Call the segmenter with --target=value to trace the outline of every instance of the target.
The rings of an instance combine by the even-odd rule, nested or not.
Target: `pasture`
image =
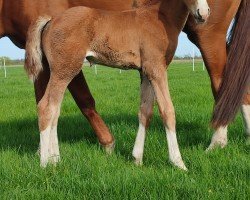
[[[169,73],[170,89],[176,111],[178,140],[183,158],[189,171],[184,172],[171,166],[168,162],[167,146],[163,126],[156,108],[147,136],[145,145],[144,164],[141,168],[133,164],[132,152],[138,125],[137,113],[139,106],[139,73],[135,71],[124,71],[120,74],[118,70],[98,66],[98,72],[96,76],[93,68],[83,67],[86,78],[96,102],[97,109],[111,130],[116,139],[116,146],[114,154],[110,156],[106,155],[100,147],[94,134],[87,121],[82,115],[68,92],[63,102],[58,128],[61,155],[62,160],[58,166],[41,169],[39,165],[39,158],[36,153],[39,141],[36,110],[33,87],[21,67],[8,68],[6,80],[3,75],[3,70],[0,70],[0,193],[1,199],[224,199],[250,199],[250,148],[245,145],[245,135],[240,115],[229,128],[229,145],[224,149],[217,149],[209,154],[204,151],[209,144],[213,132],[209,125],[212,110],[213,102],[208,75],[202,69],[201,62],[193,73],[191,63],[175,62],[170,66]]]

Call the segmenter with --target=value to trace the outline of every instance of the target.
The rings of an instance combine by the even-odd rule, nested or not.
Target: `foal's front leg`
[[[133,150],[133,156],[135,159],[135,164],[140,165],[144,164],[143,163],[143,157],[144,145],[146,134],[146,128],[148,127],[151,117],[153,113],[154,96],[154,92],[151,84],[147,77],[145,75],[141,74],[141,97],[140,110],[138,115],[139,119],[139,126],[135,143]]]
[[[156,97],[161,117],[163,121],[165,127],[168,146],[169,154],[169,158],[172,163],[176,166],[184,170],[188,170],[187,169],[182,159],[177,140],[176,133],[176,124],[174,107],[171,99],[169,90],[168,83],[166,80],[166,75],[165,64],[157,66],[155,68],[147,69],[145,70],[149,79],[151,81]]]

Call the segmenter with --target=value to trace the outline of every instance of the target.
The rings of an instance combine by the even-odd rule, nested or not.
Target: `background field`
[[[138,123],[137,114],[139,106],[139,75],[137,71],[123,71],[120,75],[119,70],[106,68],[98,67],[98,75],[94,74],[94,68],[85,67],[84,71],[91,90],[96,100],[97,109],[113,133],[116,139],[116,147],[115,152],[112,156],[108,156],[102,151],[92,130],[86,120],[81,114],[68,92],[64,100],[58,129],[62,161],[56,168],[50,167],[42,170],[39,166],[39,159],[36,153],[39,141],[36,111],[33,88],[21,67],[8,68],[7,79],[3,79],[3,71],[0,69],[0,199],[224,199],[250,199],[250,148],[245,145],[243,123],[240,116],[230,127],[229,144],[225,150],[218,149],[208,154],[204,152],[210,141],[212,133],[209,124],[213,103],[208,75],[202,69],[201,64],[192,72],[191,63],[173,63],[169,71],[169,77],[172,96],[176,110],[177,122],[177,133],[182,154],[189,171],[183,172],[171,166],[168,162],[167,148],[163,126],[156,108],[145,144],[144,167],[135,167],[131,155]]]

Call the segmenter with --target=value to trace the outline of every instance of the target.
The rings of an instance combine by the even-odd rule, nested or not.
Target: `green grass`
[[[62,160],[58,166],[41,169],[39,165],[39,158],[36,153],[39,141],[36,110],[33,87],[27,78],[22,68],[8,68],[8,79],[3,79],[3,70],[0,70],[0,184],[0,199],[154,199],[250,199],[250,149],[245,144],[244,130],[242,120],[239,116],[229,128],[229,145],[224,149],[218,149],[208,154],[204,151],[209,144],[213,131],[209,128],[209,124],[213,103],[208,75],[200,66],[192,73],[191,63],[174,63],[169,70],[169,78],[172,97],[176,111],[178,140],[183,157],[189,171],[184,172],[173,167],[168,163],[168,156],[164,130],[156,107],[153,120],[149,129],[145,145],[144,166],[140,167],[134,166],[131,154],[136,134],[138,123],[137,114],[139,106],[139,75],[137,71],[124,71],[120,74],[118,69],[98,67],[98,75],[96,76],[93,68],[85,67],[84,72],[97,105],[97,109],[116,138],[116,146],[115,153],[111,156],[107,156],[102,150],[98,143],[93,131],[86,120],[82,115],[68,92],[64,98],[58,130]]]

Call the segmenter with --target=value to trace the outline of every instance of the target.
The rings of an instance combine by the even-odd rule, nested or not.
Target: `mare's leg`
[[[227,55],[226,42],[226,34],[214,34],[215,30],[211,29],[210,31],[207,31],[198,35],[198,45],[200,48],[210,76],[212,89],[215,99],[219,89],[223,75],[223,71],[226,64]],[[227,126],[223,127],[219,127],[215,132],[212,137],[210,145],[207,149],[208,151],[214,149],[215,147],[219,147],[224,148],[227,144],[228,139],[227,136]],[[250,94],[246,94],[242,108],[242,113],[246,128],[247,139],[247,143],[250,143],[250,104]]]
[[[37,78],[34,83],[35,94],[36,100],[37,105],[43,97],[45,93],[50,77],[50,70],[48,66],[48,64],[46,58],[43,57],[43,69],[39,74]]]
[[[44,95],[50,78],[50,70],[48,66],[47,60],[43,57],[43,69],[39,74],[37,78],[34,82],[34,86],[36,101],[37,105],[40,102]],[[37,153],[38,153],[39,156],[41,156],[41,138],[40,141]]]
[[[88,120],[90,123],[97,136],[99,141],[105,148],[109,153],[112,152],[114,141],[113,137],[104,122],[95,109],[95,103],[94,99],[91,94],[85,79],[81,70],[78,75],[73,78],[75,79],[72,80],[68,86],[68,88],[77,104],[81,111]],[[50,72],[47,61],[46,59],[43,59],[43,65],[44,67],[34,84],[35,88],[35,92],[37,104],[41,100],[44,95],[50,76]]]
[[[141,95],[140,110],[138,115],[139,119],[139,126],[133,151],[133,156],[135,159],[135,164],[140,165],[142,165],[143,161],[143,157],[144,145],[146,134],[146,129],[148,126],[153,113],[154,96],[154,92],[151,84],[147,77],[141,73]]]
[[[223,72],[226,62],[227,55],[226,50],[226,34],[216,34],[216,30],[212,29],[212,28],[202,32],[189,32],[189,39],[199,47],[200,49],[205,63],[210,77],[211,82],[211,86],[213,93],[215,99],[221,82],[223,74]],[[225,127],[220,127],[216,129],[214,133],[210,144],[207,150],[211,150],[218,146],[222,148],[227,145],[227,126]]]
[[[222,80],[223,72],[224,68],[226,64],[227,53],[226,52],[226,36],[222,34],[223,35],[214,35],[214,38],[212,38],[212,33],[208,33],[201,37],[203,37],[204,38],[200,48],[208,70],[210,77],[211,81],[211,85],[214,97],[215,98],[220,86]],[[227,126],[225,127],[220,127],[216,129],[212,137],[211,142],[207,150],[211,150],[215,148],[215,147],[219,147],[224,148],[227,144],[228,139],[227,138]],[[211,35],[209,39],[208,34]],[[211,44],[211,41],[213,41],[213,44]]]
[[[168,144],[169,156],[170,161],[176,166],[180,168],[185,170],[187,169],[182,159],[177,140],[176,131],[176,124],[174,107],[171,99],[167,80],[166,79],[165,61],[164,63],[159,65],[153,68],[149,65],[145,66],[145,72],[151,82],[152,85],[155,93],[161,117],[163,121],[165,127],[167,140]]]

